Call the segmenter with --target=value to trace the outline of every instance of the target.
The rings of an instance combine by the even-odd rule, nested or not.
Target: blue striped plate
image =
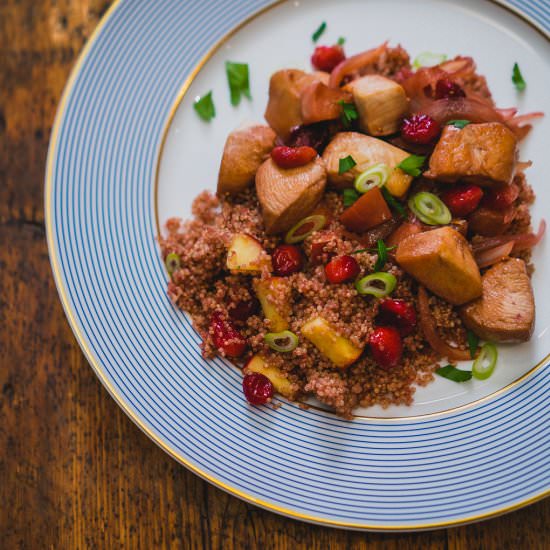
[[[241,121],[261,118],[269,73],[277,66],[308,66],[312,32],[326,19],[330,40],[344,34],[350,51],[358,51],[388,38],[410,49],[471,53],[495,70],[503,56],[507,66],[521,56],[533,93],[520,100],[522,110],[544,99],[548,86],[550,7],[545,0],[515,0],[509,3],[369,0],[276,2],[262,0],[185,2],[177,0],[118,0],[113,5],[84,50],[66,88],[52,134],[46,178],[46,219],[51,262],[62,303],[79,343],[99,378],[131,419],[164,450],[200,476],[240,498],[288,516],[327,525],[372,530],[416,530],[454,525],[497,515],[543,498],[550,490],[547,458],[550,454],[549,370],[542,354],[547,317],[543,314],[536,340],[516,362],[524,364],[510,381],[500,380],[501,387],[481,386],[470,393],[453,396],[452,406],[438,406],[439,397],[404,412],[367,415],[348,422],[319,409],[306,410],[285,401],[280,409],[248,407],[241,396],[241,372],[219,360],[206,363],[200,358],[199,339],[186,316],[172,307],[166,295],[166,277],[157,246],[158,225],[171,215],[188,215],[191,198],[204,188],[212,188],[224,136]],[[236,109],[229,107],[222,60],[250,62],[254,100]],[[213,88],[218,114],[213,124],[199,123],[191,108],[192,97]],[[534,159],[543,157],[541,139],[547,125],[527,145]],[[428,37],[409,24],[415,17],[431,30]]]

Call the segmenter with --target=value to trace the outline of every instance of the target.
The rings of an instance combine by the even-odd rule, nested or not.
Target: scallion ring
[[[472,367],[472,375],[477,379],[484,380],[490,377],[494,370],[498,359],[498,352],[496,346],[491,343],[486,343],[482,345],[479,355],[475,360]]]
[[[288,244],[294,244],[305,240],[310,234],[323,228],[327,222],[327,217],[322,214],[315,214],[305,218],[300,221],[288,231],[285,237],[285,242]]]
[[[445,225],[451,222],[452,217],[450,212],[446,205],[445,205],[435,194],[423,191],[416,194],[409,199],[408,206],[421,221],[429,225]]]
[[[181,264],[181,260],[179,255],[175,253],[169,253],[165,259],[165,266],[167,270],[169,275],[171,275],[180,268]]]
[[[396,288],[397,280],[395,276],[386,272],[375,272],[360,279],[354,284],[358,293],[362,295],[371,295],[379,298],[387,296]],[[382,286],[376,286],[375,283],[377,283]]]
[[[414,60],[413,63],[414,68],[428,67],[432,67],[438,65],[446,60],[447,56],[444,54],[439,54],[427,51],[419,54]]]
[[[375,187],[381,187],[385,184],[389,177],[390,173],[388,166],[382,163],[379,163],[372,166],[357,176],[354,183],[356,190],[360,193],[365,193]]]
[[[264,337],[265,341],[271,349],[280,352],[289,352],[295,349],[298,345],[299,341],[297,336],[292,332],[288,330],[284,330],[284,331],[276,333],[267,333]]]

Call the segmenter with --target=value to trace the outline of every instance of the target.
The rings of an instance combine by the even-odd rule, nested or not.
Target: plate
[[[200,340],[185,315],[173,308],[166,296],[166,278],[156,240],[160,224],[170,215],[188,216],[190,201],[203,188],[213,188],[224,139],[234,126],[262,118],[270,72],[281,67],[308,68],[312,32],[326,20],[325,43],[345,35],[347,52],[361,51],[386,39],[401,43],[413,56],[424,50],[473,55],[500,105],[550,112],[550,40],[550,10],[542,0],[504,4],[487,1],[302,1],[269,3],[259,0],[183,3],[176,0],[118,1],[113,5],[83,52],[64,92],[52,134],[46,178],[46,221],[51,263],[63,306],[80,345],[99,378],[128,415],[156,443],[191,470],[221,488],[252,503],[289,516],[325,525],[374,530],[417,530],[456,525],[504,513],[548,495],[550,485],[545,457],[550,453],[550,412],[545,401],[550,384],[548,363],[550,314],[543,306],[550,298],[546,282],[550,276],[547,243],[536,249],[534,285],[538,307],[535,334],[531,344],[503,349],[496,375],[484,383],[457,385],[442,379],[418,391],[413,408],[363,409],[353,421],[343,420],[326,411],[282,401],[279,409],[249,407],[242,399],[240,371],[219,359],[205,363],[199,353]],[[549,120],[542,120],[522,148],[522,157],[535,161],[527,176],[539,195],[532,214],[536,222],[542,216],[550,195],[545,185],[545,145],[550,138]],[[227,59],[250,63],[253,101],[230,108],[223,65]],[[194,97],[212,89],[218,114],[211,124],[200,123],[190,106]],[[511,67],[517,60],[529,85],[520,96],[510,83]]]

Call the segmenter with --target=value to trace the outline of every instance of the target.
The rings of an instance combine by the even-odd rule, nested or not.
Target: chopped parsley
[[[342,107],[341,119],[344,127],[349,128],[351,125],[352,121],[357,120],[359,115],[358,114],[356,107],[354,103],[348,103],[343,100],[337,101]]]
[[[414,177],[418,176],[422,173],[421,169],[426,159],[426,156],[416,155],[415,154],[409,156],[396,166],[406,173]]]
[[[343,194],[343,203],[346,208],[350,206],[356,202],[360,196],[360,194],[354,189],[344,189]]]
[[[344,37],[339,37],[337,41],[337,45],[341,46],[344,45],[344,44],[346,40]]]
[[[467,341],[471,359],[474,359],[478,348],[479,343],[479,339],[477,335],[475,335],[472,331],[468,330],[467,333]]]
[[[457,128],[461,129],[471,123],[469,120],[463,119],[457,119],[455,120],[451,120],[446,123],[446,125],[451,125]]]
[[[378,257],[373,268],[375,272],[381,270],[385,265],[387,261],[388,253],[387,255],[388,249],[382,239],[378,239],[377,244],[377,251]]]
[[[227,61],[226,64],[226,71],[230,90],[231,104],[234,106],[238,106],[243,95],[247,98],[251,99],[249,80],[249,69],[248,64],[242,63],[238,63]]]
[[[313,42],[317,42],[326,29],[327,25],[326,22],[322,22],[318,29],[314,32],[312,36],[312,40]]]
[[[212,97],[212,91],[209,91],[208,93],[196,99],[193,105],[195,110],[201,119],[207,122],[216,116],[216,112]]]
[[[404,206],[394,197],[393,197],[385,187],[381,187],[381,191],[386,201],[392,209],[396,211],[400,216],[405,217],[406,215],[406,210]]]
[[[439,375],[455,382],[464,382],[470,380],[472,377],[472,371],[467,371],[461,370],[450,364],[443,367],[439,368],[434,372]]]
[[[521,73],[518,63],[516,62],[513,67],[512,77],[512,81],[518,91],[523,91],[526,87],[526,83]]]
[[[353,168],[357,164],[356,162],[351,155],[348,155],[347,157],[339,159],[339,175],[341,175]]]

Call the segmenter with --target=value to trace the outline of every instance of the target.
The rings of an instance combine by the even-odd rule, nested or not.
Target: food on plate
[[[431,67],[423,67],[421,55],[412,67],[406,50],[384,44],[347,58],[342,44],[315,47],[311,72],[285,67],[271,75],[265,119],[268,125],[259,124],[230,132],[221,159],[216,196],[205,191],[194,200],[192,220],[170,219],[160,243],[169,277],[168,295],[179,308],[189,312],[202,339],[203,357],[225,356],[243,369],[243,394],[252,405],[270,404],[275,393],[299,402],[312,396],[345,417],[351,417],[356,406],[411,404],[416,386],[428,384],[436,373],[455,384],[487,379],[498,365],[497,343],[528,341],[534,329],[535,304],[531,281],[531,250],[545,235],[544,220],[533,233],[529,208],[535,197],[524,173],[531,163],[522,161],[519,145],[540,113],[518,115],[516,109],[497,109],[488,86],[470,57],[430,59]],[[456,368],[457,361],[470,361],[466,368]]]

